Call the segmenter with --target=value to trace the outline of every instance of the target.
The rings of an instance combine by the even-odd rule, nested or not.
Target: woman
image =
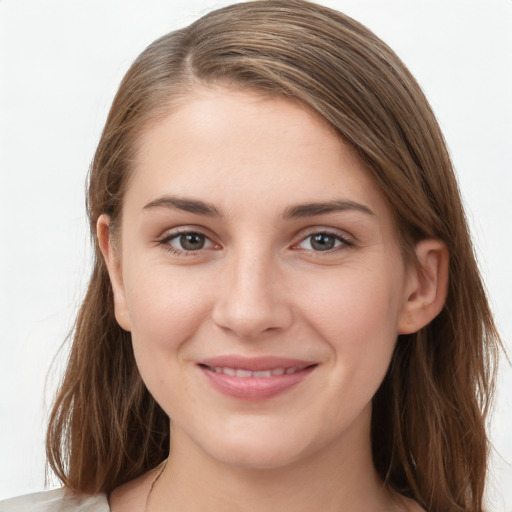
[[[0,504],[1,511],[38,506],[41,510],[182,511],[209,510],[482,510],[488,445],[484,425],[492,389],[495,358],[499,342],[478,273],[452,168],[439,127],[418,85],[393,52],[371,32],[349,18],[324,7],[296,0],[242,3],[210,13],[187,28],[157,40],[136,60],[120,86],[93,162],[88,193],[89,216],[96,246],[96,261],[88,292],[79,314],[68,369],[51,418],[47,444],[49,462],[66,489]]]

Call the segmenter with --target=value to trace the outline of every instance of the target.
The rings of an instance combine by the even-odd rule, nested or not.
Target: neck
[[[264,510],[268,512],[280,511],[309,512],[316,509],[325,512],[392,511],[403,510],[397,506],[398,501],[386,490],[377,475],[372,462],[369,426],[362,437],[360,428],[354,429],[354,435],[348,433],[343,440],[339,440],[308,456],[282,467],[262,469],[236,467],[211,458],[179,430],[173,429],[172,436],[171,455],[168,463],[152,493],[149,511],[154,512],[165,512],[177,510],[181,512],[201,512],[205,510],[213,512],[254,512]]]

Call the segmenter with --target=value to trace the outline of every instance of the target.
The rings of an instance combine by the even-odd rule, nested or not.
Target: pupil
[[[204,239],[203,235],[196,233],[190,233],[181,235],[180,240],[180,244],[183,249],[192,251],[201,249],[204,245]]]
[[[334,237],[324,234],[317,234],[312,237],[311,244],[314,249],[320,251],[326,251],[334,248],[335,242]]]

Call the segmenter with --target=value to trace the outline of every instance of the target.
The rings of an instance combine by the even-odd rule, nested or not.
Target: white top
[[[41,492],[8,499],[0,502],[0,512],[110,512],[110,508],[105,494],[91,495],[80,495],[68,490],[64,488],[54,490]]]

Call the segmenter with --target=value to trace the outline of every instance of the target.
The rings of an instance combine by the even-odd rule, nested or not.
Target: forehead
[[[125,198],[126,202],[136,201],[139,207],[163,194],[208,198],[209,203],[221,203],[227,208],[241,206],[239,198],[252,204],[263,202],[267,208],[283,208],[291,204],[325,200],[349,199],[361,202],[370,202],[378,209],[384,206],[384,200],[370,173],[351,146],[342,139],[326,121],[303,105],[278,97],[224,88],[204,88],[197,90],[165,117],[148,127],[142,135],[134,164],[134,171]]]

